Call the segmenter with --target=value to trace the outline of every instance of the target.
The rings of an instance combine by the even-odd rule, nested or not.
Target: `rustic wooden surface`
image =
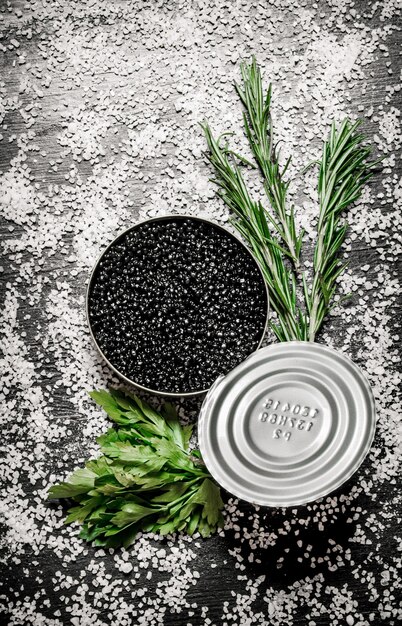
[[[371,624],[389,626],[401,619],[401,498],[398,487],[400,444],[400,406],[397,401],[401,302],[398,283],[398,255],[401,249],[400,12],[399,2],[249,2],[182,2],[14,0],[0,4],[3,129],[0,147],[2,238],[2,345],[4,370],[1,461],[3,535],[0,574],[1,623],[17,625],[162,624],[168,626],[220,624],[302,625]],[[284,151],[295,153],[295,169],[317,155],[331,119],[362,116],[365,134],[385,163],[348,217],[351,236],[344,250],[350,264],[341,288],[354,294],[350,301],[330,317],[318,340],[347,352],[366,373],[373,387],[380,415],[375,445],[358,473],[326,500],[293,510],[261,510],[235,501],[227,494],[226,530],[209,540],[141,537],[128,553],[103,553],[81,544],[75,527],[63,528],[61,508],[45,501],[46,488],[96,452],[95,438],[108,425],[105,417],[86,400],[85,389],[117,383],[91,346],[84,315],[85,285],[94,260],[116,233],[137,219],[167,211],[203,213],[225,223],[227,214],[208,181],[210,170],[200,154],[205,147],[197,122],[207,117],[216,130],[234,129],[240,137],[240,108],[230,83],[239,76],[239,61],[256,53],[267,80],[273,80],[278,137],[285,137]],[[296,182],[300,221],[313,235],[314,173],[305,184]],[[186,413],[195,421],[200,399],[183,403]],[[133,563],[134,570],[125,574],[124,562]]]

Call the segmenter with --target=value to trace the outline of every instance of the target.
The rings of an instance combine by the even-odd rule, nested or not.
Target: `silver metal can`
[[[229,492],[246,501],[264,506],[281,507],[306,504],[330,493],[350,478],[361,464],[371,445],[375,430],[375,406],[372,392],[368,382],[358,367],[346,356],[328,347],[315,343],[293,341],[274,345],[258,350],[228,374],[217,381],[205,398],[198,423],[199,446],[204,462],[214,478]]]
[[[110,250],[114,248],[126,235],[139,229],[143,226],[154,223],[162,224],[171,221],[190,220],[196,222],[206,223],[223,234],[228,238],[235,241],[239,245],[241,250],[245,251],[252,261],[255,272],[259,277],[262,287],[262,298],[264,299],[265,317],[261,326],[261,333],[258,338],[245,354],[250,354],[261,346],[266,330],[268,322],[269,308],[268,292],[265,280],[259,265],[253,255],[241,239],[222,226],[213,221],[202,218],[189,215],[177,214],[164,214],[154,218],[138,222],[118,235],[103,251],[95,264],[89,279],[86,296],[86,316],[92,338],[99,352],[104,360],[108,365],[123,381],[149,393],[170,397],[179,397],[192,396],[204,394],[208,391],[208,388],[201,388],[193,389],[189,392],[183,391],[174,392],[168,389],[162,389],[148,386],[126,375],[112,360],[108,358],[101,346],[91,322],[90,310],[90,302],[91,292],[100,264]],[[225,344],[225,336],[222,334],[222,351]]]

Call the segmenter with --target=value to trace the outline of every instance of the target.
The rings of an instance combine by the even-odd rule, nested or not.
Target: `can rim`
[[[129,232],[144,224],[152,222],[161,221],[170,218],[191,219],[209,224],[219,229],[239,242],[255,262],[262,279],[266,295],[266,313],[264,326],[261,334],[261,338],[257,346],[246,358],[250,356],[260,348],[265,337],[268,327],[270,307],[269,294],[267,284],[262,270],[260,264],[252,252],[238,235],[233,233],[215,221],[207,218],[195,216],[190,214],[172,213],[165,213],[157,216],[138,221],[131,226],[121,231],[103,250],[98,257],[90,273],[86,289],[85,306],[86,319],[92,340],[99,353],[110,369],[121,379],[126,383],[133,386],[146,393],[163,397],[176,398],[193,397],[205,394],[209,391],[209,388],[190,392],[174,392],[160,391],[146,387],[132,380],[120,372],[109,360],[103,352],[98,343],[94,335],[90,321],[89,314],[89,301],[90,291],[96,271],[101,260],[110,248],[121,238]]]
[[[277,343],[267,346],[260,351],[266,350],[281,349],[281,346],[302,346],[322,350],[331,354],[348,364],[359,373],[361,381],[367,393],[370,403],[371,417],[370,428],[365,447],[364,453],[358,456],[348,472],[340,477],[334,484],[329,486],[329,490],[324,488],[316,495],[293,500],[289,504],[272,499],[268,502],[254,497],[248,499],[227,480],[225,475],[220,474],[213,465],[205,445],[203,427],[213,395],[229,374],[220,377],[210,389],[203,402],[199,416],[197,429],[198,441],[201,454],[207,468],[216,481],[233,496],[249,503],[268,508],[289,508],[307,505],[329,495],[348,481],[363,463],[372,445],[376,431],[377,415],[375,400],[372,389],[366,376],[350,357],[329,346],[315,342],[301,341],[287,341],[282,343]],[[254,352],[251,356],[257,356]]]

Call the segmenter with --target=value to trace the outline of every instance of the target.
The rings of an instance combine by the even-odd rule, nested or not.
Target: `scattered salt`
[[[401,289],[393,268],[401,254],[402,183],[398,166],[401,146],[400,85],[392,52],[401,15],[397,0],[381,3],[329,2],[256,2],[151,3],[59,2],[30,0],[17,10],[10,1],[1,13],[5,73],[1,84],[4,155],[0,200],[0,212],[6,223],[2,247],[5,298],[0,311],[3,382],[0,390],[3,455],[0,470],[3,488],[0,512],[6,531],[0,545],[7,550],[7,569],[19,575],[7,592],[7,609],[12,624],[102,626],[111,621],[122,626],[173,623],[290,625],[298,621],[315,626],[323,620],[333,625],[397,624],[402,616],[395,599],[401,595],[401,540],[397,521],[401,495],[384,502],[383,495],[396,488],[400,463],[400,403],[397,394],[401,381],[394,311]],[[197,122],[207,118],[215,132],[234,131],[230,144],[248,154],[232,82],[239,79],[239,62],[253,52],[257,54],[266,82],[272,80],[274,127],[284,158],[292,154],[295,173],[320,154],[322,140],[332,119],[364,117],[364,131],[384,158],[380,175],[348,213],[349,234],[344,253],[352,264],[342,278],[342,292],[354,294],[350,302],[333,310],[320,339],[355,358],[372,385],[378,409],[377,436],[368,459],[355,478],[332,497],[293,511],[253,509],[229,498],[225,511],[225,527],[214,540],[176,536],[163,539],[144,533],[127,552],[93,549],[78,539],[76,525],[64,527],[62,510],[45,502],[46,488],[99,450],[94,440],[109,424],[102,411],[89,402],[85,390],[118,383],[92,347],[84,314],[85,281],[101,249],[134,220],[172,211],[201,215],[228,224],[229,215],[210,183],[211,169],[201,158],[206,146]],[[305,180],[295,179],[294,201],[308,241],[314,237],[317,206],[316,172],[312,169]],[[195,401],[180,405],[180,411],[195,420],[200,405]],[[206,572],[211,577],[211,594],[202,596]],[[370,612],[362,614],[362,589],[369,600]],[[259,193],[251,174],[252,189]]]

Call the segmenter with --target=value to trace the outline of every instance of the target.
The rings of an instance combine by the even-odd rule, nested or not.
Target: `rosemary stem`
[[[277,183],[271,186],[270,190],[274,197],[274,206],[280,222],[281,228],[283,229],[284,239],[291,255],[293,264],[296,270],[299,270],[300,266],[300,261],[288,223],[288,217],[286,211],[286,206],[280,196]],[[258,162],[267,185],[267,180],[270,176],[270,174],[267,170],[267,162],[263,160]],[[277,175],[279,179],[280,177],[279,171]]]
[[[317,316],[318,307],[320,299],[318,294],[316,290],[315,290],[312,303],[312,306],[309,318],[309,327],[308,342],[314,342],[316,334]],[[313,289],[314,291],[314,284]]]
[[[317,319],[317,314],[320,301],[319,286],[321,278],[321,262],[323,257],[323,253],[324,231],[322,227],[322,221],[320,218],[318,226],[318,235],[315,256],[315,272],[311,290],[312,304],[309,317],[309,331],[308,340],[311,342],[315,342]]]

